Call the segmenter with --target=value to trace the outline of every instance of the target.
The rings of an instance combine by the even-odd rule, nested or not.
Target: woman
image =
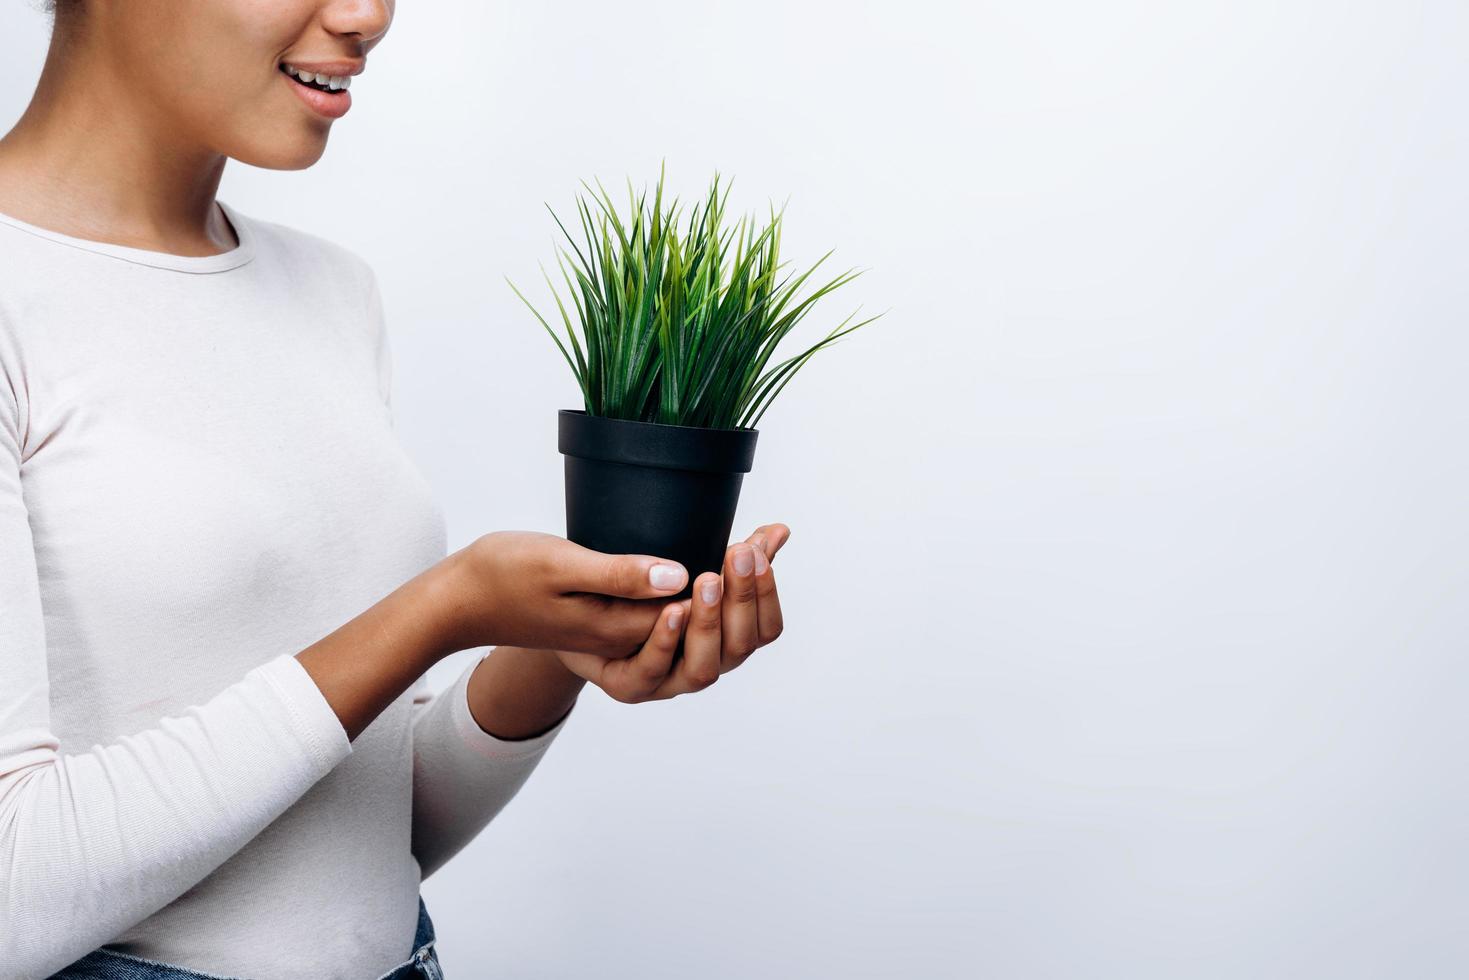
[[[0,961],[5,977],[361,977],[440,976],[419,882],[466,844],[513,796],[563,726],[585,681],[628,703],[701,690],[781,632],[781,611],[769,563],[790,530],[768,524],[729,550],[722,572],[699,575],[690,600],[665,601],[684,587],[687,571],[651,555],[600,555],[548,534],[497,531],[448,556],[442,512],[392,434],[389,349],[374,274],[353,252],[297,230],[246,216],[214,199],[226,158],[278,169],[304,169],[321,156],[333,121],[350,108],[349,85],[389,27],[393,5],[371,0],[163,0],[145,4],[63,0],[33,102],[0,147],[0,881],[4,882]],[[430,698],[421,680],[427,667],[453,651],[496,645],[443,695]]]

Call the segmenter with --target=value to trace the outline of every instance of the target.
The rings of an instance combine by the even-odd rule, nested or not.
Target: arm
[[[477,663],[468,681],[467,692],[470,711],[482,730],[503,740],[532,739],[559,723],[569,713],[586,681],[563,667],[553,651],[501,645]]]
[[[34,546],[21,486],[24,389],[0,382],[0,884],[0,961],[7,976],[46,976],[160,909],[222,864],[352,751],[348,739],[409,685],[442,650],[420,611],[434,589],[428,576],[413,581],[297,658],[283,652],[202,704],[137,733],[82,751],[63,753],[50,725],[47,652]]]
[[[729,548],[726,559],[727,592],[719,573],[705,573],[695,580],[696,603],[688,599],[664,608],[652,635],[637,656],[612,658],[559,650],[501,646],[469,668],[444,694],[433,700],[424,686],[415,701],[422,711],[415,724],[413,851],[426,878],[476,836],[518,792],[568,718],[583,685],[590,679],[616,700],[630,702],[666,698],[708,687],[721,673],[741,665],[755,649],[773,642],[784,629],[770,558],[782,547],[791,532],[783,523],[758,527],[747,542]],[[684,656],[676,661],[674,652],[681,641]]]
[[[512,637],[539,637],[611,656],[636,644],[654,613],[643,603],[608,596],[647,599],[682,585],[649,585],[650,556],[603,556],[552,536],[508,531],[487,535],[406,583],[366,612],[295,656],[281,654],[203,704],[152,728],[82,752],[62,754],[50,729],[47,662],[33,541],[20,491],[17,441],[0,396],[0,873],[0,960],[9,975],[48,976],[171,902],[239,850],[352,750],[348,739],[415,681],[438,656]],[[522,774],[503,768],[489,774],[498,791],[511,796],[555,731],[517,743]],[[467,732],[468,697],[446,700],[433,718]]]
[[[420,711],[415,721],[413,851],[426,878],[469,843],[520,790],[570,716],[584,682],[560,665],[553,652],[501,645],[476,662],[443,694],[432,698],[424,684],[414,699]]]
[[[455,646],[440,635],[439,622],[448,630],[463,604],[445,597],[445,573],[430,569],[298,656],[284,650],[207,700],[132,734],[64,752],[51,724],[48,654],[35,548],[21,476],[28,449],[29,395],[12,335],[0,315],[0,965],[4,976],[47,976],[163,908],[237,852],[352,751],[350,739],[439,657]]]
[[[414,696],[412,849],[425,879],[468,844],[516,795],[568,719],[584,681],[560,665],[552,652],[500,645],[467,669],[448,690],[435,697],[421,677]],[[393,363],[380,286],[368,268],[363,271],[369,283],[367,321],[374,338],[379,387],[390,423],[395,426],[392,398]]]
[[[617,654],[636,648],[657,614],[640,601],[677,592],[687,579],[683,569],[652,556],[599,554],[552,535],[502,531],[484,536],[414,578],[297,656],[285,650],[205,702],[134,734],[64,754],[51,726],[47,648],[35,548],[21,482],[30,409],[23,370],[6,323],[0,315],[0,963],[5,976],[47,976],[156,912],[208,875],[269,824],[352,751],[350,740],[440,658],[450,652],[504,642]]]

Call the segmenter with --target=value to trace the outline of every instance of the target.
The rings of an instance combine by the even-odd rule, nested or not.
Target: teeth
[[[344,90],[350,88],[351,76],[334,76],[303,70],[289,64],[282,64],[287,73],[307,83],[326,87],[333,91]]]

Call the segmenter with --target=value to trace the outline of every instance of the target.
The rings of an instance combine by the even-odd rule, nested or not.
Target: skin
[[[723,674],[740,666],[757,649],[774,641],[783,632],[783,620],[771,560],[791,534],[785,524],[762,525],[745,541],[727,548],[722,573],[706,572],[695,578],[692,597],[664,605],[650,634],[637,654],[623,659],[567,650],[532,650],[499,647],[471,676],[468,693],[472,713],[485,731],[525,733],[503,737],[531,737],[551,727],[567,713],[584,683],[591,682],[624,704],[665,699],[705,689]],[[500,679],[500,670],[535,676],[535,682],[517,683]]]
[[[345,62],[359,68],[390,28],[395,4],[384,0],[60,0],[54,35],[32,101],[14,128],[0,140],[0,213],[74,237],[187,256],[219,255],[239,243],[214,198],[229,158],[269,169],[302,170],[323,156],[333,121],[309,109],[291,90],[279,63]],[[664,699],[704,689],[781,634],[783,623],[771,560],[791,535],[786,524],[766,524],[727,551],[723,569],[698,576],[691,600],[663,601],[683,588],[688,573],[675,563],[673,580],[653,586],[649,569],[671,564],[651,555],[602,555],[552,535],[521,531],[487,533],[409,581],[376,604],[296,655],[353,738],[434,663],[457,650],[493,646],[469,680],[469,709],[483,730],[503,739],[534,738],[562,720],[588,681],[624,703]],[[207,79],[207,84],[180,84],[180,79]]]

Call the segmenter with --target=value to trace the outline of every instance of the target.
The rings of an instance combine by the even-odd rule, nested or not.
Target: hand
[[[640,649],[664,608],[655,600],[678,593],[687,580],[687,571],[676,562],[652,556],[603,554],[554,535],[525,531],[501,531],[484,535],[443,561],[446,571],[442,608],[451,649],[498,645],[577,651],[607,657],[626,657]]]
[[[707,688],[723,673],[739,667],[753,651],[774,641],[783,631],[783,619],[771,562],[791,534],[787,525],[776,523],[759,527],[745,541],[727,548],[722,573],[706,572],[695,579],[692,598],[665,605],[641,649],[633,657],[609,659],[593,654],[560,649],[553,651],[568,670],[603,689],[616,700],[627,703],[665,699]],[[712,590],[707,600],[705,588]],[[677,656],[682,642],[682,657]]]

